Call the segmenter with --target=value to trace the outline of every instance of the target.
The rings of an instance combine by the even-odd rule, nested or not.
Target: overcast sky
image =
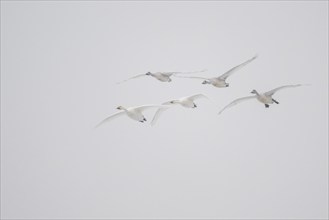
[[[328,218],[328,1],[217,2],[179,1],[147,2],[137,1],[129,2],[101,1],[97,2],[77,1],[1,1],[1,218],[12,218],[229,218],[293,218],[320,219]],[[212,99],[197,99],[198,109],[189,109],[178,106],[165,112],[154,127],[134,121],[127,117],[118,118],[99,128],[93,129],[99,121],[116,112],[116,106],[134,106],[146,104],[159,104],[168,100],[203,92]],[[216,88],[210,85],[202,85],[200,80],[175,78],[168,84],[146,76],[119,85],[115,83],[132,76],[150,71],[193,71],[205,68],[209,70],[196,76],[217,76],[255,55],[259,57],[227,79],[230,88]],[[218,115],[218,111],[235,98],[249,96],[252,89],[267,91],[282,85],[308,83],[312,85],[283,90],[273,96],[281,103],[267,108],[255,100],[242,103]],[[155,111],[150,109],[144,114],[149,123]]]

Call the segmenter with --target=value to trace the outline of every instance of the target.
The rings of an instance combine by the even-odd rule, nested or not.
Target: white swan
[[[218,77],[209,78],[201,77],[195,77],[191,76],[191,77],[178,76],[176,77],[185,78],[201,79],[204,80],[202,83],[203,84],[210,84],[214,86],[219,88],[228,87],[229,85],[230,84],[226,82],[226,79],[238,70],[240,69],[258,57],[257,56],[256,54],[255,56],[241,64],[232,68],[220,76]]]
[[[193,102],[197,99],[202,98],[207,98],[208,100],[208,97],[202,94],[197,94],[195,95],[184,97],[166,102],[162,103],[162,105],[173,105],[178,104],[184,107],[189,108],[195,108],[198,106]],[[167,108],[160,108],[162,109],[158,109],[153,118],[151,123],[152,127],[156,122],[160,116]]]
[[[140,106],[132,107],[127,108],[120,106],[117,107],[118,110],[122,110],[122,111],[115,113],[110,116],[106,118],[97,125],[96,128],[109,121],[119,116],[121,116],[125,114],[132,119],[143,123],[143,122],[147,121],[146,119],[142,113],[145,110],[151,108],[168,108],[168,106],[162,105],[144,105]]]
[[[259,93],[255,90],[252,90],[251,93],[255,94],[254,96],[250,96],[239,98],[233,101],[222,109],[218,114],[221,114],[224,110],[237,104],[244,101],[256,98],[258,101],[264,104],[267,109],[269,106],[269,104],[273,104],[274,103],[279,104],[279,102],[272,98],[272,95],[278,91],[282,89],[288,88],[292,88],[302,86],[302,84],[297,84],[295,85],[287,85],[279,87],[264,93]]]
[[[137,75],[120,82],[116,83],[119,84],[120,84],[129,80],[137,78],[144,76],[151,76],[162,82],[170,82],[173,80],[169,77],[179,74],[189,74],[203,72],[207,70],[205,68],[204,70],[191,72],[156,72],[154,73],[148,72],[144,74],[139,74]]]

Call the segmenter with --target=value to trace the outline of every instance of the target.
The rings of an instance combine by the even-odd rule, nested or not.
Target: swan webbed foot
[[[146,118],[144,118],[138,122],[144,123],[146,120],[147,122]]]
[[[195,103],[194,104],[193,108],[196,108],[197,106]]]
[[[267,104],[265,104],[265,108],[269,108],[269,105]]]

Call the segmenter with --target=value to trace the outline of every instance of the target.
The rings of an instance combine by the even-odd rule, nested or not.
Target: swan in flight
[[[208,97],[202,94],[197,94],[195,95],[184,97],[166,102],[162,103],[162,105],[173,105],[178,104],[184,107],[189,108],[196,108],[197,106],[194,101],[197,99],[202,98],[207,98],[208,100]],[[160,116],[164,111],[168,109],[169,108],[160,108],[162,109],[158,109],[153,118],[151,123],[152,127],[156,122]]]
[[[193,77],[195,76],[188,77],[182,76],[178,76],[176,77],[184,78],[188,78],[199,79],[203,80],[202,84],[210,84],[216,87],[221,88],[225,87],[229,87],[229,83],[226,82],[226,79],[238,70],[240,69],[251,62],[258,57],[257,56],[256,54],[255,56],[248,60],[243,63],[239,64],[239,65],[232,68],[220,76],[218,77],[209,78],[201,77]]]
[[[109,121],[117,117],[121,116],[125,114],[132,119],[143,123],[146,121],[147,121],[143,114],[141,113],[145,110],[151,108],[160,108],[160,109],[164,108],[168,108],[168,106],[162,105],[141,105],[143,106],[139,106],[126,108],[122,106],[118,106],[117,109],[122,111],[117,112],[106,118],[97,125],[96,128]]]
[[[282,89],[288,88],[292,88],[302,86],[302,84],[298,84],[294,85],[287,85],[279,87],[264,93],[259,93],[255,90],[253,90],[250,92],[256,95],[239,98],[233,101],[222,109],[218,114],[221,114],[224,110],[237,104],[244,101],[256,98],[257,100],[265,105],[265,108],[269,108],[269,105],[274,103],[278,104],[280,103],[276,100],[272,98],[272,94],[273,95],[278,91]]]
[[[140,74],[127,79],[116,84],[120,84],[122,83],[130,80],[133,79],[145,76],[151,76],[158,80],[162,82],[170,82],[173,80],[169,77],[179,74],[187,74],[198,73],[206,71],[206,69],[203,69],[205,70],[190,72],[156,72],[154,73],[148,72],[144,74]]]

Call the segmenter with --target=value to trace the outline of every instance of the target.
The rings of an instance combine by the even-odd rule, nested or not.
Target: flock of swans
[[[111,120],[120,116],[126,115],[130,118],[143,123],[148,120],[143,116],[143,111],[147,109],[156,108],[157,110],[152,120],[151,125],[154,125],[157,121],[162,113],[169,108],[174,105],[180,105],[186,108],[196,108],[197,106],[194,101],[200,98],[209,98],[202,94],[196,94],[191,96],[190,96],[168,101],[163,103],[160,105],[152,104],[126,108],[122,106],[116,107],[120,111],[111,115],[100,122],[96,127],[98,127]],[[129,80],[145,76],[150,76],[162,82],[172,82],[171,76],[182,78],[198,79],[203,80],[201,84],[210,84],[218,88],[222,88],[229,87],[229,85],[226,81],[228,77],[257,58],[257,56],[255,56],[250,59],[232,68],[223,74],[217,77],[209,78],[202,77],[196,76],[183,76],[187,74],[200,73],[207,70],[196,71],[192,72],[157,72],[153,73],[149,72],[142,74],[137,75],[118,83],[120,84]],[[302,86],[302,84],[298,84],[294,85],[284,85],[266,92],[260,93],[255,90],[250,91],[255,95],[243,97],[234,100],[230,103],[220,110],[218,114],[221,114],[224,110],[233,106],[239,103],[247,100],[256,99],[261,103],[265,105],[265,108],[269,108],[270,104],[279,104],[279,102],[272,97],[276,92],[282,89],[291,88]]]

